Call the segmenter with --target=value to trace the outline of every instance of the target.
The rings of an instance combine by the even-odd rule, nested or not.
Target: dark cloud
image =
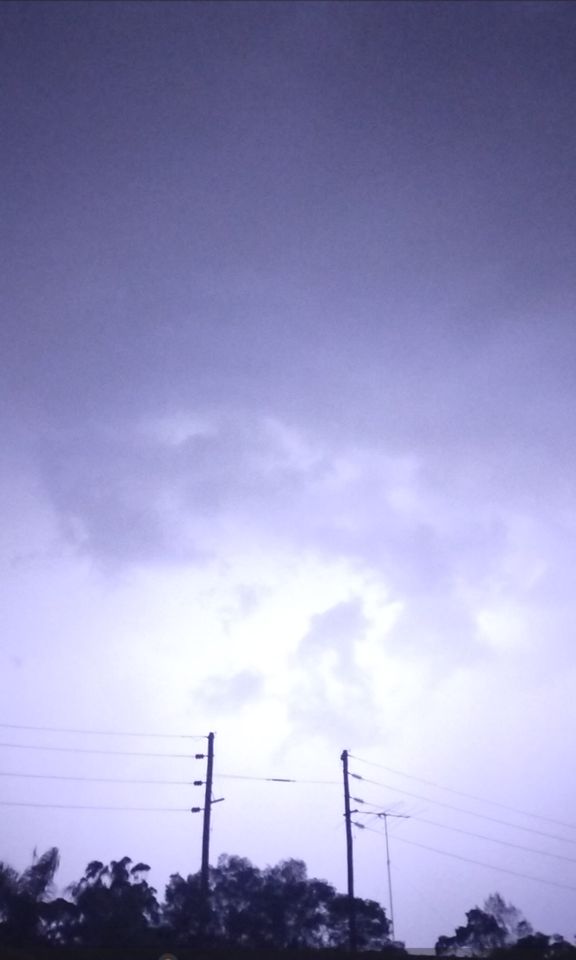
[[[195,429],[193,424],[181,439],[171,437],[174,426],[168,422],[154,431],[154,423],[139,427],[131,424],[61,433],[43,444],[40,460],[46,492],[61,519],[66,536],[85,553],[97,560],[137,563],[177,560],[182,563],[205,559],[216,548],[213,526],[238,514],[239,520],[257,518],[260,526],[275,525],[285,503],[289,513],[291,498],[300,496],[303,469],[283,446],[266,420],[249,421],[236,417]]]
[[[265,693],[265,680],[263,675],[253,670],[243,670],[231,675],[208,676],[203,680],[201,685],[196,688],[193,695],[195,704],[201,704],[205,710],[224,715],[237,712],[248,706],[256,704]]]
[[[511,546],[505,497],[492,497],[455,468],[451,483],[444,490],[433,466],[418,457],[401,458],[355,447],[334,449],[264,417],[249,419],[236,417],[141,423],[139,429],[118,423],[115,429],[63,435],[44,450],[44,481],[65,538],[81,554],[106,567],[157,564],[203,564],[225,555],[241,530],[242,542],[293,555],[310,555],[345,562],[380,583],[390,600],[404,605],[402,615],[386,641],[392,651],[408,656],[421,655],[443,662],[478,656],[481,646],[473,613],[474,604],[489,596],[502,575]],[[352,633],[362,633],[363,623],[355,605],[346,605],[319,619],[303,643],[301,653],[314,650],[321,655],[321,638],[333,632],[331,649],[344,661],[347,642],[349,658],[353,652]],[[247,605],[242,599],[232,619]],[[260,601],[249,596],[245,601],[252,606]],[[474,512],[469,509],[470,497],[476,498]]]
[[[335,661],[331,669],[341,677],[354,681],[356,670],[354,651],[357,641],[361,639],[365,633],[368,625],[364,612],[362,602],[357,598],[349,601],[344,601],[324,612],[313,616],[308,631],[302,640],[299,649],[299,654],[306,664],[306,670],[322,672],[326,654],[335,654]]]
[[[297,670],[294,685],[289,701],[289,717],[297,736],[307,731],[312,736],[334,743],[341,743],[343,738],[352,737],[358,742],[368,742],[374,734],[375,720],[377,714],[371,673],[358,662],[358,651],[370,625],[360,598],[354,597],[313,616],[308,629],[300,644],[297,655]]]
[[[98,9],[82,3],[72,18],[60,4],[35,5],[33,18],[18,5],[8,14],[5,98],[8,136],[13,138],[13,267],[3,278],[10,307],[3,328],[3,352],[12,373],[5,386],[9,407],[39,424],[82,424],[203,405],[271,413],[335,437],[361,434],[396,449],[461,443],[463,431],[482,445],[532,433],[534,374],[538,372],[542,399],[560,415],[558,365],[573,362],[574,342],[562,310],[573,294],[573,238],[567,158],[572,124],[570,17],[564,17],[565,34],[517,31],[523,17],[505,6],[455,5],[449,14],[441,5],[342,5],[330,14],[315,3],[290,11],[281,3],[265,14],[250,4],[217,9],[173,4],[137,12],[130,4]],[[514,408],[506,431],[501,407]],[[549,336],[540,344],[543,313]]]

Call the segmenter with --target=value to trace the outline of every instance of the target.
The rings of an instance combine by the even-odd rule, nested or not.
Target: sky
[[[404,815],[389,821],[396,935],[410,945],[431,946],[496,889],[543,932],[575,936],[576,826],[572,733],[576,723],[575,591],[576,529],[574,414],[576,403],[576,9],[557,0],[501,2],[170,2],[6,2],[0,8],[1,211],[0,446],[0,734],[1,858],[23,869],[36,849],[61,848],[61,886],[79,877],[90,859],[147,861],[160,894],[170,873],[199,869],[202,790],[186,784],[205,775],[203,735],[215,732],[215,780],[210,857],[236,852],[262,867],[293,856],[344,891],[346,882],[341,752],[349,749],[355,810],[356,893],[389,904],[381,811]]]

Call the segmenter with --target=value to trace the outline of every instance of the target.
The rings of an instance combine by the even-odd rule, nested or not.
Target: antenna
[[[409,815],[403,814],[397,814],[386,811],[377,814],[377,817],[384,820],[386,851],[387,874],[388,880],[389,901],[390,915],[390,936],[393,941],[395,939],[394,928],[393,897],[392,892],[391,863],[389,845],[389,841],[387,821],[389,817],[400,819],[410,819]]]

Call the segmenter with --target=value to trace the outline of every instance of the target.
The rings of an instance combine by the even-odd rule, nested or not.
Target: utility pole
[[[343,767],[344,799],[346,835],[348,903],[349,915],[349,946],[352,953],[356,953],[357,945],[356,908],[354,890],[353,847],[349,784],[348,761],[348,751],[344,750],[341,755],[341,759]]]
[[[384,821],[386,849],[388,886],[389,894],[390,920],[390,938],[394,941],[394,923],[393,900],[392,891],[391,864],[389,848],[389,840],[387,822],[389,816],[399,819],[409,819],[408,815],[394,814],[387,812],[380,812],[377,816]]]
[[[204,807],[192,807],[192,813],[203,812],[203,828],[200,879],[200,889],[198,927],[198,937],[201,944],[205,942],[210,917],[209,884],[209,860],[210,826],[211,807],[213,802],[212,794],[214,748],[214,733],[210,732],[208,736],[208,749],[207,754],[196,754],[194,759],[207,759],[207,764],[205,786],[205,798]],[[195,786],[202,786],[202,781],[194,781]]]
[[[206,773],[205,794],[205,799],[203,817],[202,855],[201,866],[201,891],[203,902],[207,905],[209,892],[209,856],[210,834],[210,824],[212,800],[213,767],[214,755],[214,733],[210,732],[208,736],[207,769]]]

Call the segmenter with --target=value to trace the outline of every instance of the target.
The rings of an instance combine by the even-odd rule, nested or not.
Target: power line
[[[59,780],[85,782],[121,783],[125,784],[199,786],[204,785],[204,781],[194,780],[170,780],[152,779],[79,776],[32,773],[24,772],[0,771],[0,777]],[[236,774],[218,774],[213,779],[221,778],[263,782],[291,783],[300,784],[319,784],[334,785],[337,781],[313,780],[273,777],[261,777]],[[148,754],[135,754],[137,755],[148,756]],[[171,756],[165,753],[160,756]]]
[[[264,777],[245,775],[219,773],[215,775],[215,779],[222,778],[248,781],[265,782],[290,783],[316,785],[339,785],[338,781],[326,780],[313,780],[293,778],[275,777]]]
[[[0,777],[8,777],[30,779],[55,780],[64,781],[91,782],[131,784],[150,785],[165,785],[198,786],[203,785],[203,781],[162,780],[156,779],[114,778],[47,774],[8,772],[0,771]]]
[[[31,731],[94,735],[99,736],[116,736],[146,738],[179,739],[200,740],[207,739],[207,735],[199,735],[134,732],[103,730],[97,730],[57,727],[13,724],[0,722],[0,728]]]
[[[543,878],[487,863],[433,847],[411,840],[399,836],[395,836],[395,841],[408,844],[423,849],[456,859],[465,862],[470,863],[503,873],[551,886],[576,892],[576,887]],[[365,825],[365,829],[375,833],[383,837],[383,832]]]
[[[521,809],[495,800],[469,793],[442,785],[430,780],[405,773],[394,768],[358,757],[351,754],[352,758],[362,763],[385,770],[399,776],[460,796],[480,802],[486,803],[518,814],[572,829],[576,829],[576,824],[567,822]]]
[[[35,745],[0,742],[0,747],[44,751],[90,754],[128,756],[178,758],[190,760],[193,757],[189,754],[142,752],[95,749],[75,747],[65,747],[49,745]]]
[[[352,773],[351,776],[366,783],[382,787],[407,796],[440,806],[444,808],[482,819],[525,832],[541,836],[561,842],[576,845],[576,840],[548,833],[537,829],[524,826],[477,812],[469,810],[415,793],[377,781],[365,778],[357,774]]]
[[[190,808],[160,807],[146,807],[95,805],[85,805],[67,804],[47,803],[27,801],[7,801],[1,800],[0,806],[45,808],[62,809],[94,810],[119,811],[156,812],[190,812]]]
[[[466,830],[446,824],[444,824],[421,817],[417,815],[413,815],[409,818],[419,822],[453,832],[516,849],[554,859],[576,864],[576,858],[566,856],[516,843]],[[377,814],[374,816],[383,816]]]

